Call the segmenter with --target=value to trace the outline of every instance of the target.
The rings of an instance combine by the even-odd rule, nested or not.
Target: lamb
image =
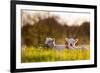
[[[71,38],[67,39],[69,38],[65,38],[66,42],[64,43],[67,45],[66,48],[71,49],[75,49],[76,48],[76,44],[78,41],[78,39]]]
[[[67,47],[65,48],[72,49],[87,49],[87,50],[89,49],[85,46],[87,45],[80,45],[76,46],[76,44],[78,41],[78,39],[70,38],[71,39],[66,38],[65,41],[66,39]]]
[[[54,43],[52,38],[46,38],[46,39],[45,43],[46,47],[53,48],[55,44]]]
[[[58,50],[62,50],[66,48],[69,49],[75,49],[77,47],[75,45],[78,41],[78,39],[69,38],[71,39],[65,38],[65,43],[66,44],[62,45],[55,44],[55,39],[51,38],[46,38],[45,44],[50,48],[53,48]]]
[[[62,50],[66,48],[66,45],[59,45],[55,44],[55,39],[51,38],[46,38],[46,39],[45,43],[47,47],[56,49],[57,50]]]

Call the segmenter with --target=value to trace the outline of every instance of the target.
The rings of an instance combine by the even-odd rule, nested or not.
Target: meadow
[[[80,18],[84,19],[83,18],[85,17],[82,15],[81,14],[79,19],[78,17],[75,17],[76,19],[74,20],[73,17],[74,16],[77,14],[75,12],[75,14],[73,13],[71,14],[72,19],[69,21],[68,20],[66,17],[70,18],[69,17],[67,14],[71,15],[67,12],[66,13],[60,12],[51,12],[53,13],[46,11],[34,11],[34,10],[30,12],[31,11],[26,10],[22,10],[22,21],[23,19],[21,26],[21,57],[21,61],[22,63],[37,62],[43,62],[60,61],[64,61],[81,60],[86,60],[90,59],[90,46],[89,48],[90,40],[90,21],[85,20],[82,20],[82,22],[78,24],[76,20],[80,21]],[[75,49],[69,49],[65,48],[64,50],[57,50],[53,48],[48,48],[44,47],[46,39],[47,37],[53,38],[57,41],[54,42],[57,44],[63,44],[63,46],[66,42],[65,43],[65,38],[70,38],[79,39],[79,40],[76,44],[76,48],[77,46],[78,45],[85,45],[86,49],[83,47]],[[75,21],[71,24],[68,23],[71,21]],[[26,47],[23,48],[24,44]],[[62,15],[65,14],[64,16]],[[66,20],[67,22],[64,21]],[[62,22],[59,22],[60,21]]]
[[[75,50],[70,49],[58,50],[56,50],[52,48],[37,47],[31,47],[33,46],[30,47],[22,48],[21,55],[21,61],[22,63],[37,62],[45,62],[60,61],[66,61],[81,60],[86,60],[90,59],[90,49],[83,49],[85,48],[79,49],[73,49]]]

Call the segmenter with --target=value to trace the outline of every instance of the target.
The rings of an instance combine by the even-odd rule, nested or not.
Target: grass
[[[39,47],[38,48],[34,47],[28,47],[24,48],[26,49],[22,48],[21,55],[21,61],[22,63],[35,62],[43,62],[58,61],[68,61],[71,60],[69,61],[74,60],[86,60],[90,59],[90,49],[73,49],[75,50],[66,49],[59,51],[54,49]]]

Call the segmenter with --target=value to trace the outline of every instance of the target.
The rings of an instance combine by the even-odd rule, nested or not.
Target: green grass
[[[21,61],[22,63],[35,62],[43,62],[58,61],[67,61],[71,60],[69,61],[74,60],[85,60],[90,59],[90,49],[86,50],[88,49],[77,49],[71,50],[67,49],[59,51],[57,50],[40,47],[36,48],[37,47],[26,47],[25,49],[21,51]]]

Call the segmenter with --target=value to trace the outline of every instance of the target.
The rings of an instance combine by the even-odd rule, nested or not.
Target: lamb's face
[[[70,49],[75,49],[76,46],[75,45],[78,41],[78,39],[70,38],[69,39],[67,38],[65,39],[67,43],[67,47]]]
[[[45,44],[49,46],[51,49],[54,45],[54,40],[51,38],[46,38]]]

